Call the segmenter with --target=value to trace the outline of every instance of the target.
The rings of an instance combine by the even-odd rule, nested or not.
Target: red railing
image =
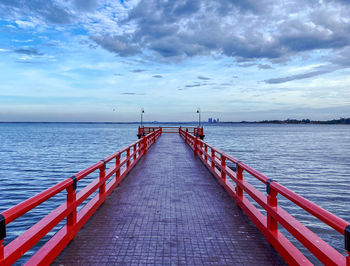
[[[203,127],[169,127],[160,126],[158,127],[139,127],[138,129],[138,133],[137,135],[139,138],[156,130],[159,129],[163,132],[161,133],[179,133],[179,130],[182,129],[189,133],[194,135],[197,136],[197,135],[202,139],[204,138]]]
[[[29,250],[66,217],[66,224],[28,260],[27,265],[46,265],[53,261],[55,258],[76,235],[77,233],[114,189],[123,179],[145,153],[147,153],[147,149],[154,143],[161,134],[161,130],[158,129],[139,140],[69,178],[25,201],[3,212],[0,216],[0,265],[10,265],[17,261],[21,256]],[[6,226],[23,215],[51,198],[64,190],[67,191],[66,201],[19,236],[4,247],[3,242],[6,235]],[[77,182],[97,170],[99,170],[99,177],[95,179],[76,194]],[[77,212],[77,207],[87,200],[98,189],[98,193],[90,200]],[[110,162],[115,159],[114,165],[107,169],[106,164]]]
[[[309,265],[313,265],[278,229],[278,223],[282,226],[313,254],[318,260],[327,265],[350,265],[350,224],[342,219],[338,217],[292,191],[275,181],[269,178],[227,154],[213,147],[191,134],[181,129],[180,134],[206,166],[213,174],[246,214],[285,260],[288,264]],[[349,256],[345,257],[300,222],[280,206],[278,204],[277,195],[279,194],[283,196],[292,203],[297,205],[344,236],[345,242],[345,250]],[[243,176],[244,171],[248,173],[266,185],[267,196],[245,180]],[[264,209],[266,210],[266,216],[257,209],[245,195],[245,193]],[[237,166],[234,170],[227,166],[227,160]],[[227,179],[230,178],[233,182]]]

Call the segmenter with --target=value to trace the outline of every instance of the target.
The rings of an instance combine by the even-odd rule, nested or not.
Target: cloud
[[[198,76],[197,78],[201,80],[210,80],[211,78],[203,76]]]
[[[188,84],[190,85],[185,85],[186,89],[187,88],[200,87],[202,85],[200,84]]]
[[[91,36],[92,40],[96,42],[99,45],[111,52],[117,53],[118,55],[123,57],[135,55],[139,53],[141,51],[137,44],[133,44],[128,40],[127,36]]]
[[[140,93],[128,92],[124,92],[120,94],[127,95],[146,95],[144,93]]]
[[[147,71],[146,69],[135,69],[130,72],[136,73],[139,73]]]
[[[321,75],[333,72],[341,68],[340,66],[320,66],[322,67],[317,67],[316,70],[305,73],[293,75],[285,77],[276,78],[265,80],[266,83],[271,84],[278,84],[287,82],[295,80],[298,80],[305,79]]]
[[[97,3],[96,0],[75,0],[74,3],[77,9],[83,11],[92,11],[97,7]]]
[[[178,0],[171,1],[153,0],[125,1],[83,0],[61,1],[33,0],[29,1],[17,0],[2,0],[0,4],[0,16],[16,22],[19,27],[34,27],[44,25],[53,25],[58,29],[62,30],[61,26],[66,25],[71,29],[77,29],[86,34],[97,45],[114,54],[124,57],[141,56],[149,60],[172,61],[198,56],[218,55],[235,58],[239,62],[248,62],[239,66],[246,67],[254,64],[260,59],[266,59],[276,63],[284,61],[302,53],[322,50],[327,51],[331,56],[334,51],[350,46],[350,21],[348,17],[350,7],[345,0],[331,1],[321,1],[297,0],[287,4],[282,1],[264,0],[257,1],[249,0],[224,0],[220,1],[212,0],[194,0],[190,1]],[[269,65],[259,64],[259,69],[268,69]]]
[[[153,75],[154,78],[163,78],[163,76],[161,75]]]
[[[251,67],[256,65],[256,63],[243,63],[245,64],[240,64],[237,66],[245,68]]]
[[[259,64],[258,67],[260,69],[273,69],[272,66],[271,66],[267,64]]]
[[[36,0],[27,1],[15,0],[3,0],[0,4],[0,13],[1,15],[14,18],[19,17],[33,18],[37,22],[34,26],[31,21],[22,21],[22,25],[19,20],[19,26],[29,27],[28,26],[32,27],[37,26],[41,19],[44,23],[63,24],[68,24],[73,22],[75,16],[73,11],[60,2],[56,1]]]
[[[45,55],[37,50],[38,49],[32,48],[20,48],[13,51],[16,53],[21,54],[22,54],[30,56],[40,56]]]

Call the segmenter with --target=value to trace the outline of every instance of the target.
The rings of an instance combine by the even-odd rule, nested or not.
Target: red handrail
[[[291,234],[323,263],[329,265],[350,265],[350,225],[349,223],[285,187],[277,182],[271,179],[233,157],[219,150],[196,137],[188,132],[180,129],[179,133],[190,147],[194,150],[194,154],[197,155],[233,198],[285,260],[290,264],[312,265],[310,261],[278,230],[278,224],[282,225]],[[293,203],[297,205],[324,223],[328,225],[344,236],[345,240],[345,248],[348,255],[345,257],[278,205],[277,195],[280,194]],[[248,173],[266,185],[267,196],[258,190],[243,178],[244,171]],[[266,211],[267,215],[263,215],[249,200],[243,193],[247,194]],[[235,171],[230,168],[226,165],[227,160],[236,165]],[[225,177],[229,177],[235,184],[235,186]]]
[[[67,179],[3,212],[0,216],[0,258],[0,265],[10,265],[17,261],[21,256],[29,250],[57,225],[65,218],[67,218],[67,223],[28,260],[27,265],[46,265],[52,262],[55,258],[74,237],[81,228],[114,189],[147,151],[152,144],[154,144],[161,134],[161,129],[156,130],[130,145],[87,168]],[[67,200],[15,239],[3,247],[4,238],[6,234],[6,226],[13,221],[54,196],[67,189]],[[76,193],[77,182],[98,169],[100,175],[84,188]],[[83,206],[78,213],[77,207],[82,204],[85,200],[97,190],[97,194]],[[105,165],[113,160],[115,160],[115,164],[107,169]],[[127,155],[121,160],[121,154]]]
[[[169,126],[163,127],[165,126],[153,127],[146,127],[142,126],[144,127],[139,127],[137,136],[140,138],[142,136],[146,134],[148,134],[158,129],[159,129],[163,132],[161,133],[179,133],[180,128],[194,135],[197,135],[203,138],[204,138],[203,129],[204,128],[196,127],[185,127]]]

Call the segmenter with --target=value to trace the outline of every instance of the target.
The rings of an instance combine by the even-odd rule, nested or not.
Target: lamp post
[[[198,123],[198,129],[200,127],[201,115],[200,108],[198,107],[196,112],[197,112],[199,116],[198,120],[199,118]]]
[[[144,109],[142,106],[141,111],[141,128],[143,125],[143,119]]]

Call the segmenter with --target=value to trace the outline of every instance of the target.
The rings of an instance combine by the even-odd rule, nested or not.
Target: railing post
[[[238,180],[242,182],[243,180],[243,170],[240,166],[238,161],[236,165],[236,176]],[[242,200],[243,198],[243,190],[240,186],[236,185],[236,192],[238,197]]]
[[[128,169],[130,165],[130,157],[129,159],[130,155],[130,147],[128,147],[126,155],[127,159],[126,166]]]
[[[215,168],[215,151],[212,147],[211,149],[211,166],[214,171]]]
[[[271,179],[270,178],[267,182],[266,186],[266,190],[268,194],[267,201],[268,204],[271,208],[276,209],[277,205],[277,191],[271,188],[271,183],[275,181]],[[271,214],[271,211],[267,211],[267,228],[270,232],[275,233],[277,233],[278,229],[278,224],[277,220],[274,219]]]
[[[118,151],[118,154],[116,156],[116,170],[117,168],[116,173],[116,179],[117,181],[120,176],[120,154]]]
[[[6,236],[6,223],[5,218],[1,213],[0,216],[0,265],[3,265],[4,257],[4,248],[3,243],[4,239]]]
[[[66,221],[67,225],[67,234],[71,236],[69,237],[72,239],[74,239],[76,235],[76,231],[75,230],[77,219],[77,207],[75,206],[72,212],[68,214]],[[76,196],[77,180],[75,176],[72,176],[71,179],[73,180],[73,184],[66,189],[67,191],[67,207],[71,205],[75,204],[76,200]]]
[[[133,149],[134,153],[133,160],[135,161],[136,160],[137,152],[136,153],[137,148],[137,144],[136,143],[133,147],[134,151]]]
[[[144,136],[142,141],[143,143],[143,154],[145,155],[147,152],[147,137]]]
[[[103,164],[100,168],[99,171],[100,169],[99,177],[99,181],[101,182],[103,181],[102,185],[100,185],[99,190],[99,198],[101,199],[103,196],[105,192],[105,176],[106,164],[104,160],[102,160]]]
[[[4,257],[4,248],[3,243],[4,239],[0,240],[0,265],[3,265]]]
[[[347,252],[346,262],[346,266],[350,266],[350,225],[347,225],[344,232],[345,248],[345,249]]]
[[[194,139],[194,155],[197,155],[198,151],[198,139],[196,136]]]
[[[226,181],[226,175],[225,171],[226,165],[226,158],[222,153],[221,155],[221,177],[225,183]]]
[[[204,146],[205,154],[204,155],[205,161],[207,164],[207,153],[208,151],[207,146],[205,143]]]
[[[198,140],[199,145],[200,149],[197,150],[199,150],[199,154],[202,158],[203,152],[202,151],[203,147],[203,143]]]

